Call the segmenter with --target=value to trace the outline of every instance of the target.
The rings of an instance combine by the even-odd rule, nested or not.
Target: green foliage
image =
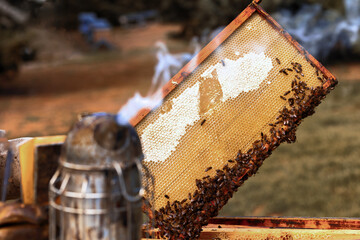
[[[315,115],[303,121],[297,132],[297,142],[293,144],[284,144],[274,151],[271,157],[265,161],[258,174],[247,180],[219,214],[225,216],[256,216],[272,215],[295,216],[324,217],[360,217],[360,207],[359,203],[360,193],[360,93],[360,82],[348,83],[344,82],[338,85],[317,109]]]

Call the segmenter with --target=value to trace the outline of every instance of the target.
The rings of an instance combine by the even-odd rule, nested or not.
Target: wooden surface
[[[19,150],[19,158],[21,170],[21,175],[22,197],[23,203],[28,204],[32,204],[36,203],[36,181],[37,177],[36,176],[37,170],[43,171],[42,166],[37,166],[35,152],[37,146],[42,146],[52,144],[56,144],[63,143],[66,136],[62,135],[60,136],[50,136],[44,137],[30,138],[25,142],[18,146]]]
[[[360,219],[354,218],[312,218],[290,217],[240,217],[232,218],[218,217],[210,220],[208,224],[219,225],[231,225],[252,226],[252,227],[256,226],[274,228],[284,228],[317,229],[345,229],[360,230]]]
[[[279,239],[283,240],[298,239],[360,239],[360,219],[344,218],[305,218],[293,217],[289,218],[281,217],[238,217],[236,218],[213,218],[208,225],[204,227],[199,239],[245,239],[249,240],[254,239],[274,240]],[[159,237],[156,230],[153,231],[155,237]]]
[[[46,205],[49,201],[48,197],[49,193],[49,184],[50,180],[56,171],[58,167],[59,158],[61,151],[62,143],[42,145],[36,147],[35,154],[36,163],[35,178],[36,182],[35,187],[36,203],[42,205]]]
[[[296,240],[321,239],[356,240],[360,239],[360,230],[332,230],[298,229],[281,229],[259,228],[242,227],[240,226],[236,227],[223,225],[222,228],[218,228],[218,226],[203,228],[203,232],[201,234],[199,240],[213,240],[226,239],[231,240],[231,239],[262,240],[289,240],[298,239]],[[162,239],[160,238],[150,238],[153,239]],[[148,238],[142,238],[144,240]]]

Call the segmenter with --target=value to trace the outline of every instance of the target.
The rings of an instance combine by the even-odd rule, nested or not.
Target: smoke
[[[358,40],[359,42],[360,19],[360,0],[344,0],[345,16],[334,10],[324,10],[320,4],[304,5],[295,13],[288,9],[283,9],[277,12],[272,16],[306,49],[317,58],[325,60],[332,50],[346,51],[354,47]]]
[[[126,104],[122,106],[118,113],[118,122],[121,124],[125,124],[138,113],[140,109],[146,108],[151,109],[161,104],[162,98],[163,97],[161,89],[186,63],[190,61],[195,54],[199,51],[201,47],[196,37],[191,42],[191,46],[194,50],[194,54],[189,53],[185,53],[171,54],[168,49],[165,43],[161,42],[157,42],[155,46],[156,46],[157,50],[156,54],[158,62],[155,68],[155,72],[152,81],[151,86],[147,94],[143,96],[137,91],[132,98],[128,100]]]

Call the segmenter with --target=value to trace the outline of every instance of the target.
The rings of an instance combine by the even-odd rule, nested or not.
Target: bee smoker
[[[142,169],[141,162],[143,156],[139,137],[133,128],[128,124],[119,124],[116,115],[102,113],[85,117],[72,128],[67,137],[63,147],[59,162],[59,167],[49,183],[50,218],[49,235],[51,240],[69,240],[75,239],[88,240],[92,239],[127,240],[139,240],[142,222],[141,202],[143,191],[141,180]]]

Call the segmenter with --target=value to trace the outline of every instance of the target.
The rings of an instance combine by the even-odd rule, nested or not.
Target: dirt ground
[[[120,109],[121,105],[137,91],[145,94],[150,84],[156,63],[155,50],[154,44],[158,41],[165,41],[172,52],[176,52],[188,50],[188,43],[178,40],[170,40],[168,36],[169,32],[180,30],[178,25],[162,25],[154,23],[146,27],[129,29],[115,29],[112,33],[112,41],[117,49],[113,51],[93,51],[77,32],[56,32],[52,30],[33,30],[36,37],[34,45],[39,47],[38,61],[23,66],[17,78],[11,81],[0,81],[0,128],[6,130],[9,138],[28,136],[39,136],[59,134],[65,134],[80,113],[85,112],[94,112],[103,111],[115,113]],[[359,64],[354,64],[335,65],[330,68],[340,80],[357,80],[360,72]]]
[[[45,43],[47,38],[51,40],[51,44],[46,45],[39,54],[39,60],[34,63],[23,65],[20,74],[16,79],[6,82],[0,82],[0,129],[6,129],[9,138],[28,136],[39,136],[59,134],[65,134],[77,118],[77,115],[83,112],[94,112],[103,111],[116,113],[125,102],[133,95],[136,90],[144,94],[150,85],[156,62],[155,49],[154,45],[158,41],[165,41],[171,50],[176,52],[186,50],[187,43],[180,41],[171,41],[166,37],[169,32],[178,30],[179,26],[152,24],[147,27],[124,30],[113,30],[112,41],[116,46],[116,50],[110,52],[106,51],[92,51],[77,33],[55,33],[50,31],[46,33],[37,31],[38,45]],[[53,42],[58,40],[58,44]]]

